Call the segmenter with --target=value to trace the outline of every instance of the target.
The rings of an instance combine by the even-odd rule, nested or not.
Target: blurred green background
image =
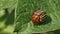
[[[15,12],[15,9],[17,1],[18,0],[0,0],[0,34],[15,34],[13,33],[14,29],[14,24],[15,14],[14,16]]]
[[[3,8],[5,9],[1,9],[0,12],[0,34],[12,34],[14,29],[14,9],[10,12],[12,13],[8,12],[8,8]]]

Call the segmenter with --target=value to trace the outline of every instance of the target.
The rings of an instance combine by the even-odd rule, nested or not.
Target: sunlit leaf
[[[60,0],[18,0],[18,4],[16,12],[16,23],[18,23],[16,26],[18,27],[15,27],[15,30],[20,32],[18,33],[23,32],[27,32],[28,34],[28,31],[32,33],[33,32],[37,33],[36,32],[42,33],[50,31],[54,31],[55,30],[60,29],[60,18],[59,20],[60,16]],[[31,16],[35,10],[39,10],[38,9],[45,11],[47,13],[47,17],[44,22],[41,23],[43,24],[38,25],[34,25],[31,20]],[[23,28],[27,28],[26,29],[22,31]],[[24,26],[24,24],[27,24],[27,26]],[[23,26],[25,27],[22,27]],[[20,28],[20,29],[19,30],[19,28]],[[28,30],[27,31],[27,29],[28,29]]]

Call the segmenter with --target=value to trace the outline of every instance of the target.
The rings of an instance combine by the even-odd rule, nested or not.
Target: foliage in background
[[[14,14],[15,12],[14,11],[16,6],[17,0],[0,0],[0,34],[15,34],[13,32],[14,28],[13,24],[14,26],[14,16],[15,18]]]

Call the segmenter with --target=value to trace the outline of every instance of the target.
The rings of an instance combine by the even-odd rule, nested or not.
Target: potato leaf
[[[16,25],[17,27],[15,27],[15,30],[17,31],[17,30],[19,30],[19,33],[23,32],[23,33],[26,33],[27,32],[27,33],[34,33],[34,32],[36,33],[36,32],[39,32],[39,33],[44,33],[44,32],[53,31],[58,29],[60,29],[60,0],[18,0],[17,10],[16,10],[16,23],[17,25]],[[31,17],[34,11],[39,9],[45,11],[47,13],[47,16],[44,22],[42,22],[42,24],[39,24],[39,25],[35,25],[32,23],[32,21],[31,21]],[[25,23],[27,26],[24,26]],[[18,23],[18,24],[17,23]],[[23,27],[22,26],[23,26]],[[25,29],[24,28],[25,28]],[[24,29],[24,30],[23,30]]]

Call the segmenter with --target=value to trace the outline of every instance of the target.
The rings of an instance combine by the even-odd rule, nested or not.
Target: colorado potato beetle
[[[46,16],[46,12],[45,12],[41,10],[38,10],[34,12],[32,16],[32,22],[35,23],[39,23],[43,21],[45,16]]]

